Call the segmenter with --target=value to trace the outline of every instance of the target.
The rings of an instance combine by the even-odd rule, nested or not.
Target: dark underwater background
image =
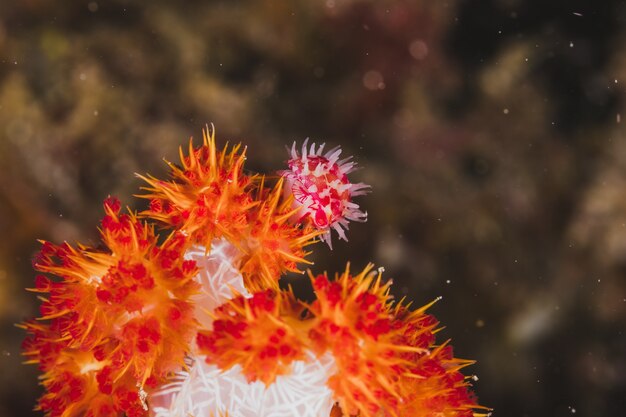
[[[494,408],[494,417],[624,416],[626,411],[626,79],[626,1],[538,0],[341,0],[257,1],[1,0],[0,13],[0,417],[40,416],[32,410],[39,393],[36,367],[21,365],[20,344],[25,334],[13,325],[38,313],[35,296],[22,290],[34,281],[31,259],[38,249],[37,240],[96,243],[102,200],[111,193],[136,210],[147,204],[133,196],[142,184],[133,173],[167,174],[162,158],[177,162],[177,148],[193,136],[200,144],[201,130],[208,122],[216,126],[218,143],[241,142],[248,146],[248,170],[271,173],[283,168],[288,155],[284,147],[308,139],[341,147],[363,167],[351,177],[372,185],[372,193],[357,200],[369,214],[368,223],[351,225],[348,243],[335,239],[333,252],[322,244],[315,246],[313,272],[342,271],[348,260],[356,270],[371,262],[384,267],[398,297],[406,296],[418,306],[444,296],[430,311],[442,322],[441,341],[451,337],[457,356],[479,361],[465,372],[479,376],[475,389],[481,404]],[[307,285],[300,277],[286,277],[306,297]]]

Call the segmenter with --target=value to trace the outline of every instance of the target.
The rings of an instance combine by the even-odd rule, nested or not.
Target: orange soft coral
[[[371,265],[355,277],[350,275],[348,269],[334,281],[330,281],[326,275],[320,275],[312,279],[317,299],[310,307],[316,322],[311,331],[310,335],[318,352],[330,351],[335,359],[338,371],[329,379],[329,384],[339,401],[342,410],[350,414],[360,414],[366,416],[374,416],[381,410],[388,410],[392,416],[402,395],[399,381],[403,371],[403,362],[399,354],[406,346],[395,344],[399,331],[392,327],[391,300],[389,293],[389,285],[381,283],[380,274],[376,280],[370,275]]]
[[[282,198],[283,179],[280,179],[272,190],[265,189],[261,180],[256,198],[261,204],[249,213],[249,227],[235,244],[241,251],[240,260],[242,272],[246,286],[251,291],[260,291],[267,288],[277,288],[277,278],[286,271],[297,272],[299,263],[311,264],[305,259],[309,253],[304,248],[313,242],[320,232],[314,230],[307,225],[294,225],[290,220],[295,212],[291,208],[291,198]]]
[[[264,176],[244,173],[245,150],[238,146],[216,149],[214,132],[205,131],[203,145],[195,149],[190,141],[188,155],[181,150],[181,167],[171,164],[171,181],[145,177],[150,208],[142,213],[145,223],[132,214],[121,214],[119,200],[106,199],[99,248],[45,243],[33,264],[40,273],[32,290],[41,296],[40,318],[23,324],[29,334],[23,346],[28,362],[38,364],[44,389],[38,408],[52,417],[144,417],[149,413],[156,417],[229,414],[240,417],[253,415],[395,417],[481,417],[462,368],[473,362],[456,358],[447,343],[435,344],[438,321],[426,313],[430,304],[415,310],[391,297],[390,286],[370,265],[354,276],[347,269],[333,280],[326,275],[310,276],[316,298],[311,304],[297,300],[291,290],[279,290],[280,275],[307,262],[306,246],[319,239],[329,242],[331,227],[343,238],[348,221],[366,219],[351,198],[367,191],[367,185],[350,183],[346,175],[355,166],[347,160],[338,161],[339,149],[322,155],[322,147],[303,148],[301,157],[293,148],[290,170],[268,187]],[[158,221],[170,234],[158,237],[149,221]]]
[[[310,307],[315,323],[309,333],[318,355],[328,351],[334,356],[337,371],[330,377],[328,384],[334,392],[342,410],[349,415],[371,416],[384,415],[394,416],[421,415],[427,411],[426,405],[441,395],[455,395],[457,401],[444,405],[446,416],[460,416],[475,406],[475,402],[467,393],[467,384],[463,378],[457,380],[459,366],[464,362],[446,356],[444,361],[438,353],[441,349],[434,346],[434,333],[437,322],[424,312],[428,306],[411,312],[401,302],[395,305],[389,292],[390,283],[382,284],[380,271],[376,274],[372,273],[370,265],[356,276],[350,275],[348,268],[332,282],[326,275],[311,276],[317,299]],[[442,384],[441,378],[428,374],[427,370],[430,365],[440,368],[444,379],[451,378],[455,380],[454,384]],[[419,403],[414,413],[406,413],[410,404],[414,406]]]
[[[222,369],[228,369],[235,365],[240,365],[243,373],[249,382],[259,380],[268,385],[274,382],[278,375],[289,373],[293,361],[300,360],[305,357],[303,349],[303,338],[306,333],[298,324],[302,307],[289,291],[276,293],[269,290],[253,294],[251,298],[240,296],[224,304],[215,311],[212,331],[199,332],[197,340],[201,353],[205,354],[207,363],[214,363]]]
[[[447,344],[435,345],[435,339],[438,323],[435,318],[425,313],[432,303],[415,310],[401,302],[395,303],[390,293],[390,282],[383,283],[381,272],[375,273],[370,265],[357,275],[351,275],[348,268],[331,281],[326,274],[311,277],[317,299],[310,305],[296,300],[290,290],[257,292],[249,298],[240,296],[225,303],[214,311],[213,330],[200,332],[197,342],[208,363],[216,365],[225,372],[238,365],[249,382],[260,380],[269,386],[277,382],[276,375],[290,375],[290,363],[299,360],[311,361],[311,356],[321,363],[331,363],[315,381],[324,381],[338,403],[333,412],[365,417],[423,415],[429,417],[469,417],[479,408],[468,389],[469,381],[458,371],[473,362],[453,357],[451,348]],[[285,386],[277,390],[290,390]]]
[[[486,413],[482,413],[476,410],[489,411],[484,407],[478,406],[474,396],[469,389],[468,377],[461,374],[460,370],[474,362],[453,357],[452,347],[446,344],[435,347],[426,354],[416,359],[408,375],[411,379],[405,380],[408,395],[405,401],[399,405],[399,416],[418,415],[426,417],[484,417]]]
[[[25,353],[44,370],[44,386],[52,387],[69,374],[77,385],[85,372],[95,372],[98,388],[95,395],[87,396],[94,389],[77,389],[70,397],[70,404],[58,404],[49,400],[49,392],[43,396],[40,405],[43,410],[65,416],[82,415],[78,410],[95,411],[87,405],[100,401],[98,396],[116,395],[120,387],[130,386],[124,394],[126,400],[116,403],[127,406],[115,409],[129,414],[141,404],[139,393],[146,384],[157,384],[183,364],[196,328],[192,305],[187,301],[197,290],[197,285],[192,279],[196,272],[195,262],[183,259],[186,242],[183,234],[173,234],[159,245],[152,228],[140,222],[133,215],[119,214],[120,205],[117,200],[110,199],[105,202],[105,216],[102,222],[102,241],[107,250],[99,251],[84,247],[74,248],[67,244],[57,246],[45,242],[35,261],[35,268],[58,278],[52,280],[44,275],[38,277],[34,291],[49,295],[42,300],[40,321],[23,325],[31,334],[25,342]]]
[[[163,181],[150,176],[146,177],[138,175],[151,186],[144,189],[149,192],[141,197],[150,199],[150,208],[143,215],[183,231],[192,237],[194,241],[208,247],[213,239],[225,236],[232,239],[241,234],[243,229],[247,228],[247,212],[260,203],[251,197],[251,192],[259,177],[244,174],[245,149],[241,151],[241,145],[236,145],[229,150],[227,145],[220,151],[216,148],[214,131],[209,134],[208,129],[203,131],[204,141],[202,147],[194,148],[191,139],[187,156],[180,147],[181,167],[169,162],[171,181]]]
[[[297,263],[307,263],[304,247],[314,242],[319,233],[308,226],[301,226],[290,221],[294,214],[291,197],[283,197],[283,181],[279,180],[273,188],[266,188],[264,176],[244,174],[245,148],[242,152],[239,144],[229,150],[227,145],[220,152],[215,145],[215,130],[203,132],[203,145],[195,149],[190,141],[187,155],[180,149],[181,167],[170,163],[172,181],[162,181],[152,177],[139,176],[150,185],[145,188],[147,194],[140,196],[151,200],[149,210],[142,212],[143,216],[159,221],[169,227],[176,228],[189,235],[192,242],[205,248],[208,254],[215,239],[225,238],[238,248],[239,252],[236,263],[240,264],[246,288],[252,292],[268,288],[278,288],[278,279],[285,271],[297,271]]]

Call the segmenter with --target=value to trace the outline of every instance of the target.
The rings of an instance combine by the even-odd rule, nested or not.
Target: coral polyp
[[[139,176],[148,183],[142,196],[150,200],[149,208],[139,214],[122,212],[119,200],[107,198],[100,230],[101,243],[96,247],[44,242],[33,263],[39,273],[31,290],[41,299],[40,316],[21,325],[29,333],[22,347],[29,363],[39,364],[44,392],[37,407],[50,417],[189,417],[229,416],[240,417],[331,417],[346,416],[375,417],[478,417],[483,411],[471,391],[471,382],[460,370],[474,362],[455,358],[448,342],[435,340],[439,322],[425,311],[435,302],[416,309],[392,296],[391,285],[371,264],[355,275],[348,269],[334,277],[308,272],[315,300],[305,303],[278,282],[284,274],[308,264],[309,247],[320,240],[330,244],[331,229],[345,240],[348,220],[364,221],[366,216],[351,199],[368,191],[366,184],[352,184],[346,176],[355,166],[349,159],[339,160],[339,148],[322,155],[323,147],[304,145],[301,156],[292,147],[292,160],[278,178],[244,171],[245,147],[216,148],[214,131],[205,130],[203,144],[181,152],[181,165],[170,164],[170,180]]]
[[[340,160],[341,149],[337,147],[323,154],[325,144],[318,146],[314,143],[308,148],[306,140],[299,155],[295,142],[291,149],[291,158],[288,162],[289,169],[281,172],[288,184],[288,191],[294,196],[294,205],[298,210],[299,219],[309,221],[314,227],[323,232],[320,238],[331,247],[331,230],[335,230],[341,239],[347,240],[345,231],[348,227],[349,221],[365,222],[367,218],[367,213],[361,211],[358,205],[352,201],[353,197],[366,194],[370,186],[363,183],[351,183],[346,175],[356,168],[355,162],[351,161],[351,157]]]

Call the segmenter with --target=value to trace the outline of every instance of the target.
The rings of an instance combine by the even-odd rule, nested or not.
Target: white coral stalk
[[[278,376],[274,382],[268,386],[259,381],[248,383],[239,366],[223,371],[216,366],[207,364],[201,356],[191,360],[189,371],[180,372],[173,382],[165,386],[151,397],[151,408],[153,417],[207,417],[225,415],[232,417],[325,417],[329,416],[334,403],[331,390],[327,386],[328,376],[333,373],[334,361],[330,354],[319,359],[309,351],[307,361],[293,361],[291,374]]]
[[[208,314],[217,307],[233,297],[233,290],[238,293],[247,297],[251,296],[244,286],[243,278],[236,266],[236,259],[239,253],[238,249],[225,239],[213,239],[209,253],[202,245],[194,245],[185,253],[185,258],[196,262],[199,271],[194,279],[201,285],[201,292],[193,298],[196,308],[196,317],[202,328],[210,328],[213,318]]]
[[[293,361],[290,374],[277,376],[276,380],[268,386],[260,381],[248,383],[238,365],[224,371],[214,365],[207,364],[203,356],[194,352],[188,359],[186,369],[181,371],[168,383],[149,396],[148,404],[152,417],[209,417],[227,415],[231,417],[328,417],[334,403],[331,390],[327,386],[328,377],[333,373],[334,361],[330,354],[320,359],[308,351],[306,361]],[[196,317],[203,327],[210,328],[212,321],[210,312],[234,296],[233,290],[246,297],[250,296],[243,283],[243,279],[236,265],[238,250],[225,239],[215,239],[208,253],[205,247],[197,245],[187,251],[184,258],[196,261],[199,271],[195,278],[201,285],[201,292],[196,297]]]

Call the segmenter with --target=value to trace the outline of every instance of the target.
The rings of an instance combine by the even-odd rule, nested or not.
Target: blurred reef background
[[[340,146],[363,167],[352,178],[372,184],[373,193],[358,200],[369,213],[369,222],[351,226],[348,243],[334,240],[334,251],[316,245],[314,272],[342,270],[348,259],[356,269],[372,260],[394,279],[396,293],[421,305],[444,296],[431,310],[445,326],[439,337],[453,339],[456,356],[479,361],[466,371],[480,376],[475,388],[481,403],[494,408],[496,417],[620,416],[626,408],[626,52],[626,2],[569,0],[345,0],[255,1],[0,0],[0,373],[0,417],[36,416],[32,409],[39,394],[36,367],[21,365],[20,344],[24,333],[13,324],[36,314],[36,296],[24,291],[35,279],[30,260],[39,248],[36,240],[96,242],[102,200],[112,193],[135,210],[146,206],[133,196],[141,185],[134,172],[165,176],[164,158],[177,162],[177,148],[193,136],[198,144],[204,124],[215,123],[219,143],[242,141],[248,148],[248,169],[271,173],[284,167],[286,147],[305,138]]]

